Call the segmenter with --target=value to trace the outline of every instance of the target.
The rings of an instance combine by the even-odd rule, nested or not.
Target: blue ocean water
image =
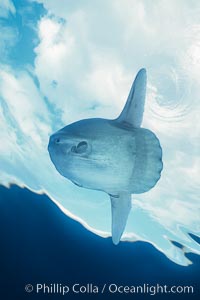
[[[82,224],[90,231],[102,237],[108,237],[111,233],[110,198],[104,193],[79,188],[58,174],[51,163],[47,150],[50,135],[62,127],[78,120],[97,117],[111,119],[118,117],[124,105],[134,77],[140,68],[145,67],[147,71],[147,94],[142,127],[147,128],[154,132],[160,141],[163,151],[163,169],[161,178],[154,188],[147,193],[132,195],[132,207],[122,239],[129,242],[142,241],[148,242],[174,262],[181,265],[187,266],[192,262],[184,255],[189,252],[199,254],[200,248],[190,234],[200,237],[199,228],[200,215],[199,202],[199,172],[200,168],[199,149],[199,127],[200,61],[200,24],[199,20],[200,6],[199,1],[165,1],[155,2],[127,0],[107,1],[64,1],[62,5],[60,1],[34,0],[7,0],[0,3],[0,140],[4,141],[0,146],[0,183],[5,186],[14,183],[20,187],[24,186],[37,193],[46,193],[53,202],[66,214]]]
[[[7,0],[0,3],[0,185],[17,184],[10,189],[0,186],[1,282],[1,299],[36,299],[35,293],[25,294],[24,287],[26,283],[47,282],[81,282],[133,284],[153,283],[194,285],[197,292],[200,262],[199,227],[199,172],[200,168],[199,149],[200,41],[200,1],[134,1],[134,8],[131,0],[106,1],[87,1]],[[110,239],[111,218],[109,198],[106,194],[79,188],[59,175],[49,160],[47,148],[50,135],[61,127],[78,120],[91,117],[116,118],[120,113],[126,100],[133,78],[141,67],[146,67],[148,79],[146,104],[142,127],[148,128],[157,134],[162,146],[164,167],[161,179],[153,190],[147,193],[132,196],[132,208],[122,242],[115,248]],[[175,295],[186,299],[197,296],[193,295]],[[43,196],[30,192],[30,190],[48,195]],[[54,300],[59,296],[46,295]],[[85,298],[93,295],[80,295]]]
[[[103,239],[90,232],[77,222],[69,218],[45,195],[37,195],[27,190],[14,186],[9,189],[0,186],[0,238],[1,242],[0,257],[1,272],[0,279],[0,292],[2,300],[25,299],[74,299],[105,299],[105,295],[83,294],[62,296],[58,295],[42,295],[33,293],[27,294],[24,289],[25,284],[47,283],[45,284],[55,283],[72,284],[77,282],[81,284],[92,283],[98,285],[113,283],[120,285],[143,285],[144,283],[166,285],[194,285],[194,294],[156,295],[156,299],[169,299],[173,296],[182,299],[198,299],[200,279],[199,277],[200,257],[194,254],[188,254],[188,257],[195,263],[187,267],[180,266],[172,262],[148,243],[140,242],[130,243],[126,242],[120,243],[117,247],[112,244],[111,238]],[[109,294],[109,298],[131,299],[143,299],[145,295],[123,294]]]

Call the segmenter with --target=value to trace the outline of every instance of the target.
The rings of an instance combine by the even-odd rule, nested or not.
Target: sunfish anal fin
[[[112,214],[112,241],[116,246],[119,242],[121,237],[124,231],[129,213],[131,209],[131,194],[123,192],[124,193],[119,193],[118,196],[110,195]]]

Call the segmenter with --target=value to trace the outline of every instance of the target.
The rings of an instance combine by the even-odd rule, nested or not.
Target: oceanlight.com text
[[[64,296],[71,293],[74,294],[101,294],[105,293],[110,294],[148,294],[152,296],[159,294],[194,294],[194,286],[180,286],[182,285],[177,286],[161,285],[159,284],[153,285],[146,283],[139,285],[120,285],[113,283],[109,284],[97,285],[92,283],[88,283],[84,285],[83,284],[75,283],[71,285],[67,284],[55,283],[38,283],[34,285],[32,284],[28,284],[25,286],[25,290],[27,293],[44,294],[58,294]]]

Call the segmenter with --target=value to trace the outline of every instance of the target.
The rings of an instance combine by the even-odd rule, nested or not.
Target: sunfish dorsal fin
[[[145,100],[146,92],[146,85],[147,79],[146,70],[143,68],[138,72],[136,77],[132,85],[128,98],[124,107],[120,115],[116,120],[117,122],[122,124],[123,126],[139,128],[140,127],[142,122],[144,109]]]
[[[118,244],[125,228],[128,216],[131,209],[131,194],[125,193],[120,193],[117,197],[110,195],[111,202],[112,216],[112,240],[115,245]]]

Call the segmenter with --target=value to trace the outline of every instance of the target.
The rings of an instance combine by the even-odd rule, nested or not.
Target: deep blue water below
[[[45,284],[58,283],[71,285],[75,283],[100,285],[114,283],[118,285],[141,285],[145,283],[151,285],[194,285],[194,294],[159,295],[153,296],[130,294],[109,294],[109,298],[134,299],[150,297],[163,298],[198,299],[200,278],[200,257],[196,255],[187,255],[195,263],[188,267],[179,266],[170,261],[162,254],[149,244],[141,242],[132,243],[122,242],[117,247],[113,245],[110,238],[104,239],[97,236],[87,230],[77,222],[65,216],[48,197],[43,195],[37,195],[25,189],[13,186],[9,189],[0,186],[0,257],[1,275],[0,300],[43,299],[87,299],[108,299],[108,295],[96,294],[74,294],[70,293],[63,296],[59,294],[54,295],[46,294],[26,293],[24,289],[26,284],[47,283]]]

